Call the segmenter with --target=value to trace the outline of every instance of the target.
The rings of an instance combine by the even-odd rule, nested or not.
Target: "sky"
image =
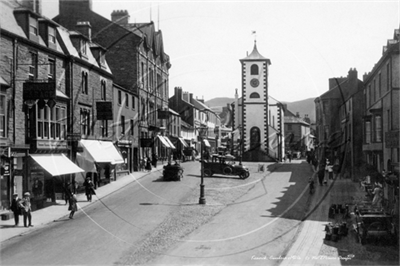
[[[400,0],[382,1],[337,0],[325,1],[269,1],[265,0],[253,1],[176,1],[92,0],[93,11],[110,20],[112,10],[128,10],[130,17],[130,23],[137,23],[154,21],[157,30],[161,30],[163,35],[164,51],[169,55],[172,66],[169,71],[169,83],[170,97],[174,92],[174,87],[181,87],[183,91],[192,92],[193,96],[206,101],[218,97],[234,97],[236,88],[241,93],[241,64],[239,60],[252,52],[255,40],[260,54],[271,60],[268,79],[269,85],[269,95],[282,102],[290,102],[317,97],[328,90],[328,78],[346,76],[351,67],[358,70],[358,79],[363,80],[363,74],[370,72],[381,57],[383,46],[387,45],[387,40],[393,38],[394,29],[399,28],[400,20]],[[43,15],[53,19],[58,13],[58,0],[43,0]]]

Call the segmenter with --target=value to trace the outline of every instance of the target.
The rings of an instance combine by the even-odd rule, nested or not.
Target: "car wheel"
[[[232,174],[232,168],[228,166],[223,169],[223,174],[228,175]]]
[[[209,169],[204,169],[204,175],[209,177],[212,176],[212,171]]]

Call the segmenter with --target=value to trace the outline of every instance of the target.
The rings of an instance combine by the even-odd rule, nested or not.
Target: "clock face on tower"
[[[250,81],[250,85],[253,87],[258,87],[259,85],[259,80],[255,78],[254,78]]]

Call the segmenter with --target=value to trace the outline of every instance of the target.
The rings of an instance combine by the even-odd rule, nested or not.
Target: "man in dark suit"
[[[20,225],[19,224],[19,215],[21,215],[21,200],[18,196],[18,193],[14,193],[13,196],[12,202],[11,204],[11,208],[10,208],[14,215],[15,225],[16,226]]]

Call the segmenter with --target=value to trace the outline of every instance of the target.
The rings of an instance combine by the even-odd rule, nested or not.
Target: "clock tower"
[[[253,51],[246,58],[240,59],[242,70],[242,90],[241,113],[242,121],[241,134],[243,137],[242,158],[246,161],[271,161],[271,157],[269,155],[269,125],[268,116],[269,112],[268,107],[268,68],[271,63],[270,60],[262,56],[257,49],[256,42],[255,40]]]

